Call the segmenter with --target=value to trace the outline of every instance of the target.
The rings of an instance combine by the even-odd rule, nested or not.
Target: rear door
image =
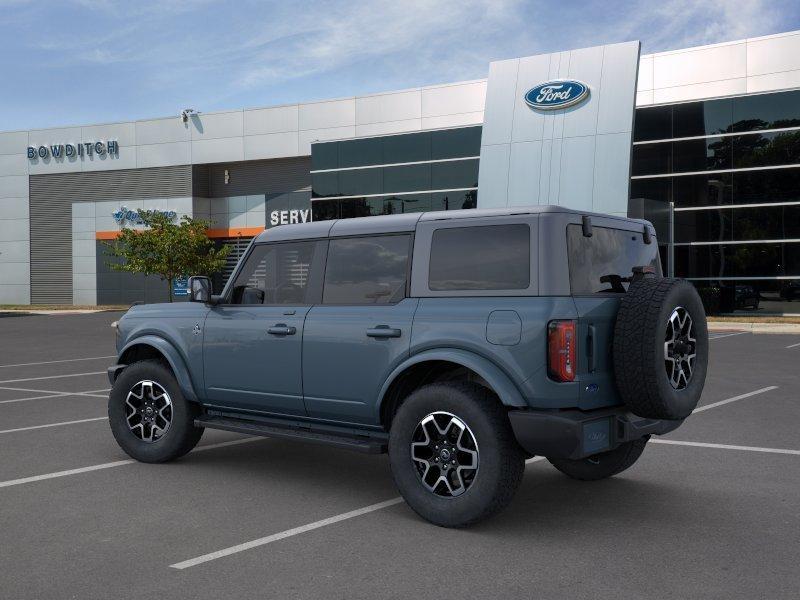
[[[305,403],[310,417],[364,424],[377,424],[375,406],[381,386],[393,369],[408,356],[411,336],[411,327],[418,300],[406,297],[412,236],[406,232],[389,234],[332,238],[329,243],[322,303],[311,308],[306,318],[303,345],[303,382]]]
[[[578,343],[578,376],[581,383],[579,405],[585,409],[616,404],[620,402],[614,383],[612,350],[613,332],[620,299],[627,291],[634,266],[653,266],[660,277],[661,269],[657,243],[654,234],[648,245],[644,242],[643,225],[637,223],[592,217],[591,236],[585,235],[581,223],[571,223],[566,227],[570,285],[579,318]]]

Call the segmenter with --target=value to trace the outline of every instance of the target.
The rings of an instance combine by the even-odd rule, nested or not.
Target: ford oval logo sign
[[[532,88],[524,95],[525,102],[532,108],[539,110],[555,110],[573,106],[586,100],[589,95],[589,89],[587,85],[578,81],[570,80],[560,80],[543,83]]]

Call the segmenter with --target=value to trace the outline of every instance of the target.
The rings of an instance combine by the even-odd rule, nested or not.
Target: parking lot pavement
[[[113,441],[106,419],[106,366],[113,361],[112,312],[89,315],[0,318],[0,533],[0,598],[227,598],[276,597],[364,598],[455,597],[551,598],[644,597],[796,598],[800,595],[798,490],[800,486],[800,443],[796,434],[800,405],[795,388],[800,357],[800,336],[738,334],[713,336],[707,385],[698,410],[680,429],[651,443],[635,467],[612,479],[588,484],[569,480],[542,460],[531,460],[521,488],[509,509],[491,521],[467,530],[446,530],[424,523],[397,497],[385,456],[368,456],[311,445],[207,431],[197,449],[178,462],[149,466],[131,461]]]

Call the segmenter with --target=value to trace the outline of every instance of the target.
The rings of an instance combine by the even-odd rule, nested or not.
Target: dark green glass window
[[[480,148],[482,127],[468,127],[455,129],[436,131],[431,132],[431,159],[441,159],[454,158],[472,156],[478,156],[480,153]]]
[[[741,135],[733,138],[734,168],[743,168],[765,166],[787,165],[800,163],[800,131]]]
[[[312,181],[313,197],[327,197],[340,195],[338,172],[327,172],[323,173],[312,173],[311,177]]]
[[[417,165],[411,165],[392,167],[385,167],[383,170],[383,191],[389,193],[419,191],[431,190],[431,164],[419,164]]]
[[[701,139],[672,142],[673,167],[674,172],[685,172],[711,170],[730,169],[732,165],[731,137],[713,137]]]
[[[383,149],[383,163],[388,164],[411,162],[417,162],[430,160],[431,156],[431,136],[430,132],[412,134],[388,136],[382,139]]]
[[[633,175],[668,174],[672,172],[672,144],[668,142],[664,143],[642,144],[633,146],[632,157],[632,165],[631,169]]]
[[[800,167],[795,168],[767,170],[744,172],[733,173],[733,204],[748,204],[766,202],[785,202],[800,201]]]
[[[732,175],[728,173],[715,173],[673,177],[673,199],[676,208],[703,206],[716,206],[732,204]]]
[[[444,189],[477,187],[478,183],[478,159],[473,160],[445,162],[431,164],[431,190]]]
[[[316,143],[312,144],[311,153],[311,158],[312,170],[334,169],[339,167],[338,160],[338,142],[330,142],[326,143]]]
[[[363,139],[342,141],[338,142],[339,154],[339,168],[373,165],[383,163],[383,147],[381,138],[365,138]]]
[[[660,106],[657,107],[637,109],[635,113],[634,141],[642,141],[672,138],[672,106]]]
[[[729,132],[732,124],[732,99],[722,99],[673,105],[673,137],[684,137],[709,135]]]
[[[340,194],[344,196],[357,195],[365,195],[378,194],[383,192],[383,169],[379,168],[365,169],[344,170],[338,172],[339,180],[339,188]]]
[[[774,244],[756,243],[752,244],[721,244],[693,246],[676,246],[674,250],[676,276],[692,278],[721,277],[759,277],[800,276],[800,243],[782,243]]]
[[[774,128],[779,128],[800,126],[800,90],[780,93],[763,94],[739,97],[733,99],[733,130],[738,132]]]

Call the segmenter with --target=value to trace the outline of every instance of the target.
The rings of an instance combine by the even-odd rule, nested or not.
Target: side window
[[[429,289],[433,291],[472,290],[521,290],[530,287],[530,268],[531,262],[530,227],[526,224],[510,224],[437,229],[432,235],[429,275]]]
[[[295,305],[308,304],[314,302],[308,296],[312,265],[316,248],[316,242],[285,243],[264,244],[255,246],[234,281],[231,304],[261,305],[280,305],[284,304]]]
[[[657,274],[661,275],[661,266],[657,243],[644,244],[643,234],[632,231],[595,227],[591,237],[584,236],[580,225],[575,224],[567,226],[567,240],[571,290],[573,295],[583,295],[599,293],[626,293],[635,266],[654,266]]]
[[[329,246],[323,296],[323,304],[385,304],[397,302],[404,297],[405,293],[410,247],[410,235],[387,235],[356,238],[331,239]]]

